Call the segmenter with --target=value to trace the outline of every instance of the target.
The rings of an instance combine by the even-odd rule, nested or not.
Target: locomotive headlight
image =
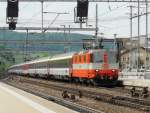
[[[98,72],[98,70],[95,71]]]
[[[114,68],[112,71],[113,72],[115,72]]]

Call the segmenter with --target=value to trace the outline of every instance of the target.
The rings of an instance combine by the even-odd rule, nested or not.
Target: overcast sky
[[[98,22],[99,30],[99,34],[103,32],[105,37],[113,37],[113,34],[118,34],[118,37],[129,37],[130,32],[129,19],[129,11],[130,11],[128,6],[132,4],[128,3],[98,3],[98,16],[99,20]],[[60,25],[66,25],[67,27],[71,24],[71,27],[79,27],[79,24],[75,24],[74,21],[74,7],[75,7],[77,3],[71,2],[73,3],[61,2],[57,3],[53,2],[47,2],[49,3],[44,3],[44,11],[52,12],[65,13],[70,13],[63,15],[59,15],[55,22],[50,26],[53,27],[63,27]],[[19,20],[17,26],[23,26],[21,27],[32,26],[41,26],[41,4],[39,3],[28,3],[22,2],[24,3],[19,3]],[[89,3],[89,14],[88,19],[89,17],[88,24],[91,25],[93,26],[91,27],[95,27],[95,9],[96,3]],[[6,23],[6,3],[0,3],[0,25],[1,27],[8,26]],[[57,15],[55,14],[44,14],[44,27],[48,27],[52,22]],[[140,23],[141,29],[141,35],[145,34],[145,17],[141,17],[141,25]],[[137,19],[134,19],[133,22],[134,26],[133,27],[133,33],[135,37],[137,34]],[[94,34],[94,32],[79,32],[77,33],[90,34]],[[145,8],[142,8],[141,7],[141,12],[145,12]],[[134,8],[134,13],[136,13],[138,8]],[[150,16],[149,15],[149,19],[150,21]],[[146,6],[142,5],[142,7]],[[149,24],[150,26],[150,22],[149,21]],[[150,29],[149,32],[150,34]]]

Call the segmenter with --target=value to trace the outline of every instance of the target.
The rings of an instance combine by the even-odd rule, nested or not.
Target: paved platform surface
[[[69,109],[57,104],[44,99],[39,97],[26,92],[13,87],[0,82],[0,113],[76,113],[78,112]]]
[[[122,81],[123,86],[124,85],[128,85],[137,86],[148,87],[150,92],[150,80],[149,79],[137,78],[136,79],[130,78],[121,78],[118,80]]]

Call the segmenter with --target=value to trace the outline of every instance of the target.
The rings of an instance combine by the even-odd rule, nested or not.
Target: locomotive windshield
[[[100,63],[104,62],[103,61],[103,57],[104,51],[96,51],[98,52],[94,52],[94,62],[97,63],[99,62]]]
[[[108,62],[112,64],[117,62],[117,57],[116,53],[118,53],[114,50],[109,50],[108,53]]]
[[[103,50],[99,51],[94,52],[94,55],[93,53],[94,56],[93,55],[94,60],[93,59],[94,63],[103,63],[104,61],[104,53],[106,52],[107,54],[108,58],[108,62],[112,64],[115,63],[116,63],[117,59],[116,61],[116,51],[114,50],[108,50],[107,53],[105,50]]]

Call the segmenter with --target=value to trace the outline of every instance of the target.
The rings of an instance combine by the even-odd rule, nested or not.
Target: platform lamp
[[[18,17],[19,8],[18,4],[19,6],[19,0],[7,0],[7,4],[6,15],[7,16],[6,19],[6,23],[9,24],[9,29],[11,30],[15,30],[16,28],[17,21]]]

